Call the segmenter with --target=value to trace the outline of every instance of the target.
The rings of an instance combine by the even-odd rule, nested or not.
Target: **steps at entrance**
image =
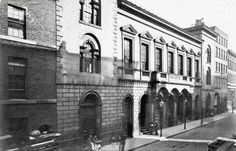
[[[148,129],[147,129],[144,127],[141,128],[141,133],[144,134],[149,135],[150,134]]]

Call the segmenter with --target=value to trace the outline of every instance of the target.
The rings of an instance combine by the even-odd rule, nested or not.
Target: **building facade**
[[[189,32],[193,34],[204,41],[202,45],[202,96],[204,101],[203,104],[204,116],[210,116],[214,114],[226,112],[227,108],[227,50],[228,36],[222,31],[216,27],[209,27],[204,24],[203,20],[196,20],[195,26],[185,29]]]
[[[22,142],[30,133],[30,132],[36,129],[42,124],[49,124],[55,132],[57,130],[56,123],[56,48],[55,11],[55,2],[48,0],[39,1],[35,0],[25,1],[15,1],[1,0],[0,5],[0,80],[0,135],[12,135],[18,138]]]
[[[163,128],[183,123],[184,120],[192,120],[200,118],[201,110],[200,92],[201,86],[201,51],[202,41],[190,35],[180,28],[174,25],[130,2],[125,0],[119,1],[113,0],[107,1],[93,0],[81,0],[68,3],[64,0],[59,0],[56,7],[57,11],[57,46],[59,51],[57,61],[57,125],[58,131],[62,133],[66,141],[72,138],[81,140],[85,139],[90,134],[96,135],[103,140],[104,144],[109,143],[112,137],[125,133],[130,137],[136,136],[146,132],[151,123],[155,122],[159,125],[162,124]],[[162,101],[163,106],[160,105]]]
[[[228,108],[232,108],[230,109],[234,110],[236,106],[235,98],[236,94],[236,56],[235,52],[231,51],[233,50],[228,50],[228,56],[227,54],[228,64],[228,71],[227,69],[228,75],[228,82],[227,86],[228,90],[228,97],[227,95],[228,101]]]

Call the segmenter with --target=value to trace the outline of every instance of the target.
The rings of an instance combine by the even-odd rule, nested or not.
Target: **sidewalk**
[[[233,115],[231,112],[228,112],[206,118],[203,119],[203,124],[201,124],[201,119],[193,121],[187,122],[186,125],[186,129],[184,129],[184,125],[182,124],[167,128],[163,129],[162,131],[163,137],[161,137],[153,135],[141,135],[134,138],[127,139],[125,145],[125,151],[131,150],[137,148],[150,144],[154,142],[164,140],[167,138],[172,137],[178,134],[183,133],[185,132],[210,123],[230,116]],[[111,143],[113,144],[106,145],[102,147],[99,151],[118,151],[119,147],[119,143]],[[236,113],[235,111],[234,113]]]

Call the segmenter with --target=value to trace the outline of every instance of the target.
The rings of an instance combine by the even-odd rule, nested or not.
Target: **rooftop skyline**
[[[195,20],[203,18],[205,24],[210,27],[215,26],[217,27],[229,36],[229,40],[228,48],[236,52],[236,20],[234,20],[236,12],[236,0],[177,0],[179,1],[173,0],[158,1],[152,0],[128,0],[139,6],[172,23],[182,28],[192,27],[195,23]]]

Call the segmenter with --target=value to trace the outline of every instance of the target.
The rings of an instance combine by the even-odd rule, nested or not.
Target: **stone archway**
[[[206,115],[207,117],[211,116],[211,96],[209,92],[208,95],[207,95],[205,103],[206,107]]]
[[[214,112],[215,114],[219,114],[220,113],[220,109],[221,105],[220,97],[219,93],[216,93],[214,96]]]
[[[195,111],[194,112],[195,116],[195,120],[200,119],[201,108],[201,104],[200,99],[198,95],[196,95],[195,100]]]
[[[166,105],[166,115],[167,123],[167,127],[173,126],[174,124],[174,96],[171,94],[170,94],[167,100]]]
[[[162,127],[164,128],[168,126],[168,122],[167,115],[168,111],[166,110],[169,110],[167,106],[168,106],[170,102],[168,102],[169,97],[169,93],[167,89],[164,87],[163,87],[158,91],[157,96],[157,101],[155,103],[155,109],[157,114],[159,114],[159,121],[161,118]],[[163,100],[164,104],[162,111],[162,116],[160,119],[160,102],[162,102]]]
[[[140,112],[139,117],[141,129],[149,126],[148,125],[148,124],[151,119],[150,115],[151,113],[150,114],[150,109],[149,96],[146,94],[145,94],[141,97]]]
[[[183,112],[184,108],[183,110],[184,105],[183,101],[184,99],[182,94],[180,94],[178,98],[177,105],[177,124],[184,122],[183,121]]]
[[[173,120],[175,126],[177,124],[177,120],[178,106],[178,102],[180,94],[178,90],[178,89],[175,88],[171,90],[170,95],[174,96],[173,97],[173,113],[172,111],[173,115]]]
[[[87,91],[82,97],[80,105],[80,120],[81,120],[80,124],[81,130],[81,134],[85,140],[91,133],[91,135],[95,135],[99,137],[100,137],[101,127],[101,100],[99,95],[94,91]]]
[[[190,93],[187,98],[186,111],[186,115],[188,120],[192,120],[192,96]]]
[[[129,137],[133,137],[133,97],[131,95],[127,95],[123,101],[122,105],[123,111],[123,116],[124,114],[122,121],[122,125],[124,133]]]

